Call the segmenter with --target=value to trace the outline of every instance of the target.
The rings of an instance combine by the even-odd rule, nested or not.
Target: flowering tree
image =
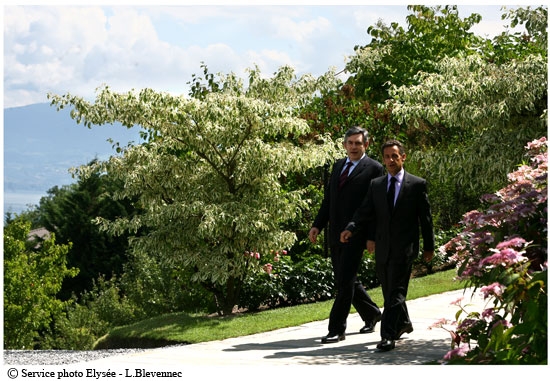
[[[440,248],[447,254],[452,253],[458,267],[458,279],[467,281],[465,286],[479,289],[485,299],[492,301],[492,306],[481,312],[468,312],[463,306],[457,313],[456,331],[452,332],[453,348],[444,358],[452,363],[537,364],[547,363],[547,144],[546,137],[527,144],[530,163],[521,165],[515,172],[508,174],[509,184],[498,192],[482,197],[485,209],[472,211],[464,215],[462,222],[463,230],[459,235]],[[440,320],[439,325],[446,323]]]
[[[79,168],[78,172],[83,178],[97,171],[106,171],[125,185],[113,195],[118,199],[136,199],[145,212],[138,216],[100,221],[105,229],[117,235],[127,231],[143,233],[132,241],[132,249],[142,254],[153,256],[177,269],[193,271],[192,281],[203,286],[215,295],[219,315],[231,314],[250,266],[258,264],[256,256],[290,247],[296,239],[295,234],[282,228],[283,224],[296,218],[308,204],[302,192],[284,190],[279,180],[287,174],[321,166],[333,159],[338,151],[333,141],[320,135],[312,138],[307,122],[298,116],[298,110],[317,96],[334,88],[339,83],[332,72],[318,78],[307,75],[296,79],[292,68],[282,67],[269,79],[263,78],[258,69],[250,71],[247,85],[233,74],[213,76],[205,70],[206,84],[195,77],[190,97],[169,95],[148,89],[121,94],[102,88],[93,104],[69,94],[62,96],[51,95],[52,103],[60,107],[73,106],[72,115],[77,122],[83,121],[88,127],[117,121],[128,127],[142,126],[147,143],[117,149],[123,155],[111,157],[109,161]]]

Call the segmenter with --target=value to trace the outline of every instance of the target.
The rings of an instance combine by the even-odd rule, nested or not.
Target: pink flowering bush
[[[462,306],[456,315],[455,329],[451,331],[452,349],[444,358],[449,363],[532,364],[547,364],[547,141],[544,137],[527,144],[528,162],[518,167],[516,171],[508,175],[509,185],[493,194],[483,196],[481,200],[484,208],[467,213],[463,216],[461,233],[439,249],[446,254],[457,264],[458,279],[466,281],[466,286],[480,291],[491,306],[482,312],[467,312]],[[436,324],[443,327],[443,321]]]

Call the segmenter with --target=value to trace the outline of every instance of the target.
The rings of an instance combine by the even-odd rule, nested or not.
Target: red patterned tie
[[[342,173],[339,178],[339,189],[341,188],[347,179],[348,177],[349,171],[351,167],[354,164],[350,161],[349,160],[346,166],[346,167]]]

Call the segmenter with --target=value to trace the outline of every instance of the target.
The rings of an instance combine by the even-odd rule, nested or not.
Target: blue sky
[[[23,2],[6,2],[3,8],[4,34],[3,45],[3,108],[46,102],[47,92],[92,97],[99,86],[106,84],[116,91],[125,91],[149,87],[159,91],[186,94],[192,74],[202,74],[200,63],[205,62],[211,72],[233,72],[244,77],[246,68],[258,65],[263,75],[269,75],[282,65],[292,65],[298,74],[310,73],[318,76],[332,67],[341,70],[355,46],[369,43],[367,28],[381,18],[385,23],[397,22],[404,27],[407,13],[406,3],[388,2],[383,5],[360,5],[368,3],[349,1],[337,6],[334,2],[292,2],[278,1],[276,6],[269,6],[267,2],[200,2],[207,5],[192,5],[197,2],[161,2],[163,6],[142,5],[138,2],[109,2],[96,5],[77,6],[66,3],[45,2],[44,6],[27,5]],[[464,18],[474,12],[482,14],[483,20],[474,30],[477,34],[490,37],[501,32],[506,22],[501,20],[501,7],[498,3],[484,2],[488,5],[459,5],[459,15]]]

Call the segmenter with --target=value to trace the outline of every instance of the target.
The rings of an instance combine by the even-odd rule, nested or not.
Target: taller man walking
[[[344,340],[348,316],[352,303],[364,322],[364,327],[360,329],[360,333],[369,333],[374,331],[374,327],[381,317],[380,309],[372,300],[361,283],[357,278],[357,274],[366,245],[366,234],[358,234],[346,243],[340,243],[340,232],[344,229],[367,194],[371,180],[384,174],[383,166],[378,162],[368,157],[365,153],[369,145],[368,134],[366,130],[360,127],[352,127],[345,134],[343,145],[347,153],[347,157],[340,159],[334,164],[321,206],[309,234],[310,241],[315,243],[321,230],[328,224],[328,238],[337,293],[330,313],[328,330],[328,334],[320,339],[324,343],[332,343]]]

